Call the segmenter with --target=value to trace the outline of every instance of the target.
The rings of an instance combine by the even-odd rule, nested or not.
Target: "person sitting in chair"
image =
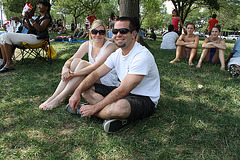
[[[1,35],[0,36],[1,52],[2,50],[3,61],[2,65],[0,67],[0,73],[5,72],[12,70],[14,65],[11,56],[12,58],[12,46],[15,45],[21,45],[22,41],[31,44],[35,44],[40,42],[44,39],[49,37],[48,31],[48,27],[50,27],[52,19],[51,20],[50,11],[51,6],[48,0],[38,0],[37,5],[38,11],[39,9],[40,15],[35,21],[29,13],[30,12],[26,12],[24,17],[26,20],[28,25],[28,29],[30,30],[36,31],[31,33],[33,34],[12,33],[5,33]]]

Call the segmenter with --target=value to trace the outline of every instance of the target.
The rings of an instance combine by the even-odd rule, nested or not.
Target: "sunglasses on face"
[[[132,30],[126,28],[123,28],[119,29],[112,29],[113,34],[118,34],[119,31],[121,34],[127,34],[128,32],[132,32]]]
[[[92,28],[91,33],[95,35],[98,33],[100,34],[98,35],[105,35],[105,30],[99,30],[93,29]]]

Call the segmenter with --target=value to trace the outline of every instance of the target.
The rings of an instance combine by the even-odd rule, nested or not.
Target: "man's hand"
[[[93,105],[85,105],[80,108],[80,112],[82,113],[82,117],[86,117],[94,115],[96,113],[95,108],[95,106]]]
[[[77,107],[81,100],[81,95],[76,89],[74,93],[70,98],[69,101],[69,105],[70,105],[72,109],[76,111],[77,109]]]

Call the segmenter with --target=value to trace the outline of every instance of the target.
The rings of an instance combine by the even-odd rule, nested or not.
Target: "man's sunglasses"
[[[113,34],[118,34],[119,31],[121,34],[128,34],[126,33],[134,31],[126,28],[122,28],[120,29],[112,29]]]
[[[93,29],[92,28],[91,33],[95,35],[98,33],[100,34],[98,35],[105,35],[106,31],[105,33],[105,30],[99,30]]]

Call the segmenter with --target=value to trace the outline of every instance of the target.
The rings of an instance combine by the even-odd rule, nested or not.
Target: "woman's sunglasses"
[[[119,31],[121,34],[128,34],[126,33],[134,31],[126,28],[122,28],[120,29],[112,29],[113,34],[118,34]]]
[[[91,33],[95,35],[98,33],[100,34],[98,35],[105,35],[106,31],[105,33],[105,30],[99,30],[93,29],[92,28]]]

